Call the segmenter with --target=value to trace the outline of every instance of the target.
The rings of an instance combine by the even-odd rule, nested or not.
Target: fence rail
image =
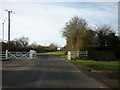
[[[74,57],[78,57],[78,58],[83,56],[86,57],[88,56],[88,51],[68,51],[68,60],[72,60],[71,59],[74,55]]]
[[[4,52],[0,52],[0,59],[1,59],[6,57],[6,53]]]

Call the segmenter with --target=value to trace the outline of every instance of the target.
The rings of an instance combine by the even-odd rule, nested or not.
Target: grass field
[[[46,53],[53,54],[65,55],[65,52],[63,51],[55,51],[51,52],[48,52]]]

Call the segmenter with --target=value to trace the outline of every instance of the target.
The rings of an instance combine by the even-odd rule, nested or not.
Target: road
[[[59,55],[51,54],[39,54],[37,58],[34,60],[15,60],[5,61],[3,62],[2,71],[2,87],[5,88],[106,88],[104,85],[90,77],[77,69],[74,65],[67,61]]]

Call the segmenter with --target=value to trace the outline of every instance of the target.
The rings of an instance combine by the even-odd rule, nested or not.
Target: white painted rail
[[[1,59],[4,58],[2,59],[6,58],[6,53],[4,52],[0,52],[0,59]]]
[[[71,60],[72,57],[78,57],[78,58],[82,56],[83,56],[87,57],[88,55],[88,51],[68,51],[68,60]]]

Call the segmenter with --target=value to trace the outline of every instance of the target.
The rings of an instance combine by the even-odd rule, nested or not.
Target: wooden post
[[[7,49],[5,55],[6,53],[6,59],[8,59],[8,51]]]
[[[37,52],[35,50],[33,54],[34,60],[36,58],[37,54]]]
[[[77,51],[77,55],[78,59],[80,56],[79,55],[79,51]]]
[[[68,51],[68,60],[71,60],[71,53],[72,52]]]
[[[33,52],[34,51],[30,50],[30,56],[29,54],[30,59],[33,59]]]
[[[86,56],[88,56],[88,51],[86,51]]]

